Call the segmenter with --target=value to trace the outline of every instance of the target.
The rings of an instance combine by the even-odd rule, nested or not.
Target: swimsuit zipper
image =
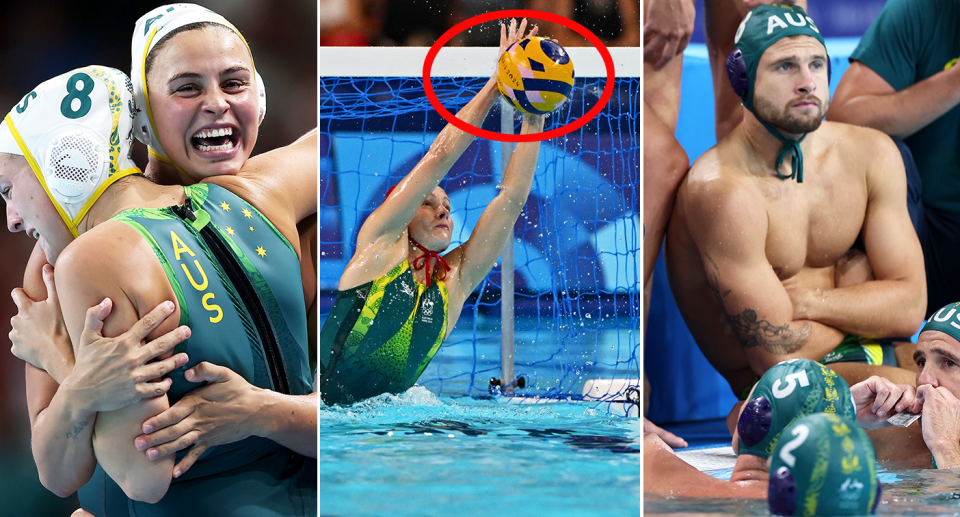
[[[278,345],[259,297],[252,286],[243,269],[220,236],[208,223],[198,233],[220,264],[251,316],[264,348],[264,354],[274,387],[279,392],[285,394],[291,394]],[[196,221],[196,216],[193,210],[191,198],[187,198],[185,204],[171,207],[174,213],[182,219],[192,221]]]

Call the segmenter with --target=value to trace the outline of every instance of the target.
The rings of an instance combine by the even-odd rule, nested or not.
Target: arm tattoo
[[[766,320],[757,320],[757,316],[754,310],[747,308],[739,315],[733,316],[727,314],[729,321],[743,348],[751,348],[759,346],[769,353],[776,355],[784,355],[794,353],[804,345],[812,332],[811,326],[806,321],[795,329],[791,329],[789,325],[775,326]]]
[[[82,421],[77,423],[71,430],[66,433],[66,437],[69,439],[75,439],[84,429],[88,425],[89,421]]]
[[[812,327],[807,321],[792,330],[789,323],[777,327],[766,320],[758,320],[756,311],[747,307],[738,315],[728,313],[723,299],[730,294],[731,290],[727,290],[721,293],[718,279],[719,269],[715,262],[708,254],[704,254],[715,270],[707,272],[708,280],[715,298],[743,348],[762,347],[766,352],[776,355],[784,355],[793,353],[802,348],[812,333]]]

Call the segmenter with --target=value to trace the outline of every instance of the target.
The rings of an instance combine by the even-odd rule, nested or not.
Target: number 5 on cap
[[[777,379],[772,386],[772,393],[776,399],[780,399],[785,398],[793,392],[797,384],[803,387],[809,386],[809,381],[805,371],[800,371],[795,373],[790,374],[785,377],[786,385],[782,390],[780,387],[781,379]]]

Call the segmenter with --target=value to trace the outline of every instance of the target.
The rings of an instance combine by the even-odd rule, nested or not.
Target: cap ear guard
[[[871,514],[875,514],[879,503],[882,497],[882,484],[878,482],[877,487],[876,496],[871,510]]]
[[[108,146],[102,135],[95,131],[77,124],[67,124],[52,135],[46,148],[42,171],[49,191],[54,199],[65,205],[86,201],[101,184],[109,169]]]
[[[769,432],[773,418],[772,411],[772,406],[769,400],[764,396],[760,396],[752,399],[746,403],[738,421],[737,428],[740,441],[746,446],[751,447],[756,445],[762,442]]]
[[[91,207],[108,186],[122,177],[140,172],[130,158],[131,143],[132,97],[127,77],[116,69],[92,65],[62,74],[36,86],[5,118],[0,133],[0,151],[24,156],[72,235],[78,236],[78,225]]]
[[[782,466],[774,472],[770,474],[768,489],[768,508],[771,514],[776,515],[793,515],[796,509],[797,491],[796,483],[790,470],[787,466]]]
[[[726,61],[726,68],[729,81],[735,93],[742,99],[746,97],[749,91],[750,82],[746,63],[741,50],[736,48],[729,55]]]

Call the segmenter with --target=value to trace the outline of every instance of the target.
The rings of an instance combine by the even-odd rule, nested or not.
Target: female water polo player
[[[519,142],[504,173],[502,189],[482,214],[469,240],[443,257],[438,254],[449,246],[453,230],[449,198],[438,184],[475,137],[450,125],[444,128],[424,157],[365,221],[359,231],[356,251],[340,280],[338,297],[319,335],[317,387],[325,404],[350,403],[386,392],[398,393],[411,388],[455,325],[466,299],[491,269],[509,237],[531,188],[540,142]],[[471,125],[480,126],[497,97],[496,73],[457,116]],[[502,24],[500,53],[522,38],[527,22],[523,19],[518,30],[513,19],[508,30]],[[543,117],[524,116],[521,134],[542,131]],[[536,35],[536,26],[529,35]]]
[[[164,177],[163,169],[174,172],[165,176],[186,184],[221,174],[236,174],[249,156],[257,136],[257,126],[266,110],[261,78],[253,70],[252,56],[238,31],[223,18],[203,8],[188,4],[159,7],[143,16],[135,28],[133,46],[134,90],[140,104],[151,107],[139,113],[136,133],[150,148],[152,177]],[[259,391],[236,373],[216,365],[204,363],[196,367],[194,382],[213,381],[210,385],[190,393],[169,410],[147,421],[144,426],[154,433],[136,438],[136,444],[149,456],[158,459],[193,445],[175,468],[184,473],[207,448],[265,432],[263,421],[270,413],[262,411],[264,395],[269,395],[276,412],[294,416],[272,422],[271,438],[301,454],[316,456],[316,395],[288,396]],[[13,345],[22,358],[51,373],[53,380],[42,371],[32,371],[29,378],[34,379],[29,393],[43,394],[42,399],[30,403],[37,411],[46,406],[60,382],[73,370],[73,356],[68,339],[56,337],[55,325],[32,327],[25,323]],[[284,163],[284,167],[315,171],[315,142],[308,138],[295,145],[255,158],[246,164],[252,174],[273,174],[265,180],[283,179],[263,163]],[[46,310],[51,316],[37,315],[24,321],[41,322],[59,319],[59,308],[48,301],[34,304],[20,293],[21,315]],[[129,388],[97,391],[103,405],[119,407],[132,396]],[[304,252],[305,276],[314,276],[307,259],[313,253]],[[43,254],[31,261],[38,275]],[[52,270],[43,275],[52,288]],[[136,374],[129,370],[118,372],[118,376]],[[46,344],[64,342],[58,349]],[[265,188],[272,191],[272,184],[264,181]],[[85,402],[97,406],[93,399]]]
[[[41,84],[8,114],[0,131],[0,189],[8,204],[8,214],[23,219],[23,226],[40,232],[44,254],[54,264],[64,318],[73,343],[80,343],[85,311],[99,300],[112,299],[113,311],[103,324],[103,335],[113,336],[131,327],[146,312],[164,300],[177,300],[174,320],[164,321],[151,335],[160,335],[189,320],[191,336],[185,347],[193,362],[208,361],[231,368],[256,387],[300,396],[310,392],[311,377],[307,363],[305,309],[298,275],[289,274],[298,267],[296,222],[316,210],[316,171],[305,168],[284,169],[287,187],[273,185],[268,192],[260,175],[243,172],[190,187],[159,186],[133,175],[139,172],[129,159],[130,135],[132,95],[124,86],[128,79],[116,70],[93,66],[72,71]],[[92,476],[97,461],[124,492],[118,493],[107,485],[80,495],[84,509],[98,516],[129,509],[139,515],[170,515],[186,506],[198,515],[234,515],[255,507],[259,515],[298,515],[312,512],[316,504],[315,463],[267,439],[254,437],[213,449],[186,474],[175,479],[173,457],[152,461],[133,445],[142,423],[195,386],[176,373],[169,394],[134,403],[116,411],[94,413],[85,409],[82,391],[58,390],[42,414],[32,413],[34,451],[42,479],[58,476],[60,470],[82,473],[66,481],[81,484]],[[70,494],[77,485],[60,488]]]

